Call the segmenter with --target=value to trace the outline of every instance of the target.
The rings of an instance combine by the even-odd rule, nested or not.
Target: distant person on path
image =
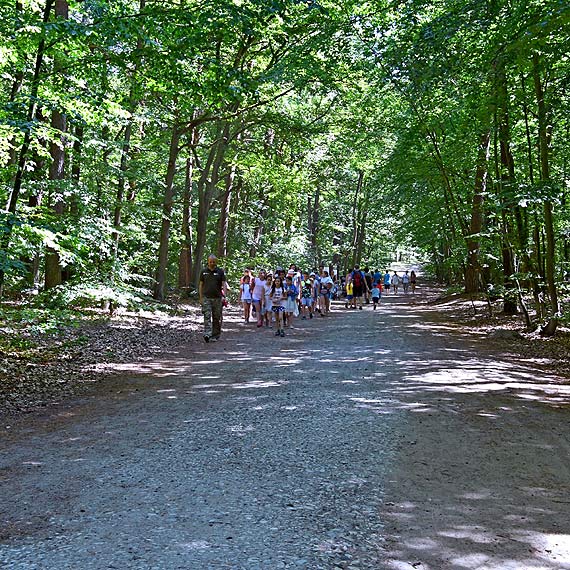
[[[272,277],[271,273],[268,273],[264,286],[264,296],[262,312],[266,328],[270,326],[272,321],[272,302],[270,296],[272,288],[273,277]]]
[[[250,310],[251,312],[252,297],[250,283],[250,278],[248,274],[242,278],[243,282],[240,286],[240,299],[242,303],[243,308],[244,322],[249,324]]]
[[[301,295],[302,315],[302,319],[305,320],[308,315],[311,320],[313,317],[313,285],[308,272],[304,272],[303,277],[304,277],[301,283]]]
[[[222,297],[227,297],[227,283],[225,273],[223,269],[217,267],[217,257],[213,254],[208,257],[207,266],[201,271],[199,285],[199,300],[201,304],[204,318],[204,342],[215,341],[219,339],[221,332],[222,306]]]
[[[257,316],[257,327],[261,327],[263,323],[262,307],[263,303],[264,291],[266,275],[264,270],[259,270],[258,277],[249,282],[252,296],[253,313]]]
[[[364,273],[366,285],[366,290],[364,291],[364,295],[366,304],[370,304],[370,294],[372,287],[373,282],[373,278],[372,273],[368,266],[364,268]]]
[[[381,288],[382,286],[380,282],[377,282],[373,284],[371,291],[372,300],[373,304],[373,309],[376,310],[377,306],[380,302],[381,294]]]
[[[279,336],[284,337],[285,335],[283,327],[285,307],[284,305],[286,292],[280,277],[275,277],[272,286],[270,297],[272,304],[272,311],[275,317],[276,329],[275,336]]]
[[[373,282],[376,283],[381,283],[382,281],[382,275],[379,269],[376,269],[373,275]]]
[[[293,283],[293,276],[287,274],[285,285],[286,296],[285,303],[285,307],[286,323],[285,323],[288,327],[292,327],[293,318],[297,309],[298,309],[297,300],[298,292],[297,288]]]
[[[353,288],[353,284],[351,280],[349,279],[348,278],[346,285],[346,301],[345,306],[347,309],[351,309],[356,308],[354,302]]]
[[[414,270],[412,270],[410,274],[411,291],[414,295],[416,286],[417,279],[416,274]]]
[[[403,289],[405,294],[408,294],[409,288],[410,279],[407,269],[404,274],[402,276],[402,283]]]
[[[363,299],[362,299],[364,290],[368,291],[368,287],[365,278],[364,273],[360,270],[359,265],[355,265],[353,270],[350,275],[350,278],[353,285],[353,294],[355,302],[355,307],[358,302],[359,309],[362,310]]]
[[[387,268],[384,275],[384,288],[386,292],[386,296],[389,293],[391,281],[391,277]]]
[[[394,271],[394,272],[391,279],[391,283],[394,295],[395,294],[397,294],[400,281],[400,277],[398,275],[396,271]]]
[[[328,271],[323,269],[321,275],[319,295],[320,308],[320,312],[321,316],[324,316],[330,312],[330,308],[331,290],[333,285],[333,281],[330,277]]]

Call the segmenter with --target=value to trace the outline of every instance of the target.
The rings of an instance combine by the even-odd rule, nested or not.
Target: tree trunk
[[[179,256],[178,273],[178,286],[181,290],[190,288],[192,279],[192,192],[194,159],[191,153],[187,158],[186,163],[184,192],[183,201],[182,224],[181,228],[182,242]]]
[[[359,208],[359,215],[360,219],[359,221],[357,242],[356,249],[356,262],[361,265],[362,262],[364,245],[366,240],[366,228],[367,216],[369,205],[368,189],[366,184],[363,183],[362,188],[363,199],[362,204]]]
[[[218,233],[217,256],[219,258],[225,258],[227,255],[227,248],[230,210],[232,194],[234,186],[234,182],[236,174],[236,166],[232,164],[225,178],[225,186],[221,202],[220,211],[220,215],[218,223]]]
[[[79,125],[75,129],[75,140],[73,146],[72,160],[71,177],[76,187],[77,187],[80,181],[81,171],[81,157],[83,144],[84,130],[83,126]],[[80,213],[80,200],[76,191],[74,191],[70,200],[70,212],[73,217],[78,217]]]
[[[57,218],[61,218],[65,211],[65,203],[63,189],[56,183],[65,179],[65,159],[66,155],[65,146],[65,134],[67,130],[67,117],[58,109],[54,109],[52,113],[51,128],[60,133],[59,139],[51,143],[50,154],[52,161],[49,171],[49,180],[55,183],[53,197],[53,211]],[[62,283],[63,277],[60,256],[55,249],[48,247],[46,251],[45,264],[45,289],[48,290]],[[55,14],[57,18],[68,20],[68,0],[55,0]],[[54,75],[57,76],[61,71],[63,64],[59,57],[54,57]]]
[[[130,86],[128,104],[129,117],[126,127],[121,152],[119,171],[119,176],[117,182],[117,189],[114,209],[113,213],[112,254],[113,266],[111,270],[113,280],[115,271],[115,263],[118,257],[120,237],[120,231],[122,224],[122,212],[127,181],[126,180],[130,158],[131,140],[134,123],[134,114],[138,105],[138,100],[136,94],[136,86],[138,69],[141,62],[137,59],[130,80]],[[139,0],[139,13],[143,11],[147,0]],[[141,51],[143,47],[143,41],[139,38],[137,41],[137,52]]]
[[[203,257],[207,239],[207,223],[212,201],[219,179],[220,168],[229,142],[230,126],[228,122],[224,124],[219,124],[216,131],[216,139],[210,149],[208,156],[197,185],[199,202],[198,207],[196,246],[194,254],[193,279],[194,284],[197,289]]]
[[[357,185],[355,191],[352,208],[352,231],[353,229],[351,244],[352,260],[351,264],[353,268],[357,261],[358,234],[360,213],[359,202],[360,204],[360,194],[362,190],[364,179],[364,172],[359,170]]]
[[[315,188],[315,192],[313,200],[309,194],[307,199],[308,201],[307,205],[308,209],[308,230],[310,238],[310,254],[314,265],[317,265],[320,257],[320,253],[318,250],[318,237],[320,218],[320,186],[317,184]]]
[[[158,261],[154,291],[154,298],[158,300],[164,300],[166,292],[169,245],[171,220],[174,192],[174,179],[176,171],[176,163],[179,151],[179,145],[180,131],[177,123],[175,123],[172,128],[169,157],[165,183],[165,190],[163,199],[161,228],[159,244]]]
[[[14,79],[10,91],[9,102],[13,103],[21,90],[24,78],[23,66],[14,71]],[[9,152],[8,168],[7,171],[11,177],[14,174],[13,169],[17,164],[18,160],[16,148],[14,144],[15,136],[9,138],[8,143],[10,147]],[[15,22],[14,29],[19,30],[23,24],[22,18],[23,6],[21,1],[15,1]],[[6,176],[5,183],[8,185],[10,178]]]
[[[546,237],[546,246],[545,263],[547,284],[551,305],[551,316],[548,323],[542,328],[541,333],[545,336],[553,336],[556,331],[561,311],[556,282],[556,261],[553,207],[552,201],[548,199],[543,202],[544,220],[544,226]],[[549,146],[551,139],[551,123],[545,98],[545,94],[540,75],[540,65],[539,56],[535,53],[533,57],[533,75],[538,112],[540,167],[541,182],[546,185],[550,180]]]
[[[480,240],[479,235],[483,226],[483,207],[484,199],[487,189],[488,164],[490,148],[490,130],[486,130],[481,136],[479,146],[477,165],[472,202],[470,227],[469,228],[469,234],[466,239],[468,252],[467,257],[467,263],[465,275],[465,289],[466,293],[473,294],[479,292],[480,276],[480,261],[479,257],[480,245]]]
[[[7,257],[12,232],[15,221],[15,216],[24,175],[28,158],[28,154],[31,142],[33,123],[36,116],[41,69],[45,53],[45,39],[43,36],[38,45],[30,94],[27,115],[27,123],[28,127],[25,132],[23,142],[20,149],[17,167],[13,185],[10,194],[6,208],[8,214],[5,227],[2,233],[0,245],[0,257]],[[53,0],[46,0],[42,20],[44,25],[48,23],[53,4]],[[0,299],[3,293],[5,274],[5,270],[0,268]]]
[[[502,222],[501,243],[503,265],[504,293],[504,303],[503,310],[505,314],[512,315],[518,313],[517,302],[517,293],[514,281],[515,267],[513,245],[513,230],[510,215],[512,201],[504,196],[514,191],[515,174],[514,167],[514,161],[510,146],[510,131],[508,101],[508,86],[504,59],[500,56],[497,61],[495,70],[498,124],[500,155],[500,174],[502,210]]]

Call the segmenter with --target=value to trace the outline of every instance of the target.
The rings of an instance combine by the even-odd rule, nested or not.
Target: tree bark
[[[182,242],[179,256],[178,273],[178,287],[181,289],[188,289],[192,282],[192,245],[193,240],[192,231],[192,192],[194,165],[194,158],[191,153],[187,158],[186,163],[184,192],[183,201],[182,224],[181,228]],[[194,140],[197,136],[194,130],[191,135],[191,140]]]
[[[356,261],[359,265],[362,264],[363,252],[364,246],[366,239],[366,227],[368,208],[369,208],[368,185],[363,182],[362,189],[363,200],[359,210],[359,217],[358,234],[356,252]]]
[[[353,233],[351,242],[352,262],[352,267],[358,263],[357,256],[358,236],[360,212],[359,203],[360,205],[360,195],[363,187],[364,179],[364,172],[359,170],[357,185],[355,191],[352,208],[352,217]]]
[[[312,200],[310,194],[307,199],[308,203],[307,205],[308,209],[308,230],[310,238],[310,251],[312,260],[314,265],[318,265],[320,258],[320,253],[318,250],[318,237],[320,218],[320,185],[316,183],[315,192]]]
[[[126,185],[127,173],[130,159],[131,139],[135,120],[134,114],[139,103],[136,94],[136,88],[137,74],[140,63],[137,59],[131,76],[128,103],[128,110],[130,115],[125,128],[125,132],[122,145],[115,203],[113,214],[112,251],[113,266],[111,270],[113,279],[115,271],[114,265],[118,257],[120,238],[120,232],[122,224],[122,214]],[[146,0],[139,0],[139,13],[143,11],[146,4]],[[137,51],[142,50],[143,44],[142,39],[137,39]]]
[[[479,292],[480,282],[480,261],[479,257],[480,249],[480,240],[479,235],[483,227],[483,205],[487,187],[488,164],[490,148],[490,130],[486,130],[481,136],[479,146],[476,172],[475,176],[474,191],[472,200],[471,219],[469,229],[469,234],[466,239],[468,252],[467,257],[467,263],[465,275],[465,289],[466,293],[473,294]]]
[[[546,237],[546,248],[545,263],[547,284],[551,305],[551,315],[549,321],[541,330],[541,334],[545,336],[553,336],[557,328],[561,310],[556,281],[556,259],[554,225],[553,205],[551,199],[546,199],[543,204],[544,218],[544,226]],[[533,56],[533,75],[538,113],[539,139],[540,169],[541,182],[546,185],[550,180],[549,148],[551,139],[551,123],[540,73],[540,62],[539,57],[536,52]]]
[[[197,289],[200,274],[201,264],[207,240],[207,223],[213,197],[219,180],[220,168],[229,143],[230,133],[230,124],[228,122],[218,124],[216,131],[216,138],[210,149],[208,156],[197,185],[199,203],[198,210],[196,245],[194,254],[193,275],[193,282]]]
[[[219,258],[225,258],[227,255],[228,233],[231,202],[236,174],[236,165],[233,164],[226,175],[225,180],[225,186],[220,207],[220,215],[218,225],[218,233],[217,256]]]
[[[502,212],[502,222],[501,245],[503,265],[504,295],[504,301],[503,310],[505,314],[512,315],[518,313],[517,300],[517,294],[514,279],[515,267],[513,245],[513,229],[510,214],[512,202],[504,196],[513,190],[515,180],[514,161],[510,146],[510,133],[507,78],[504,59],[501,55],[496,62],[495,71],[497,106],[497,113],[500,155],[500,173]]]
[[[174,192],[174,179],[176,171],[176,163],[179,151],[179,146],[180,132],[177,122],[172,127],[168,164],[165,183],[165,190],[163,199],[161,229],[159,242],[158,261],[154,291],[154,298],[158,300],[164,300],[166,293],[168,260],[171,220]]]
[[[7,215],[6,226],[1,237],[0,250],[0,257],[7,257],[12,232],[15,221],[15,217],[28,157],[33,129],[32,125],[36,117],[39,85],[40,85],[40,75],[45,53],[45,40],[43,36],[38,45],[31,87],[27,116],[27,122],[28,126],[24,134],[24,139],[20,149],[17,167],[13,185],[10,194],[6,208]],[[42,20],[44,25],[48,23],[53,4],[53,0],[46,0]],[[0,299],[3,294],[5,275],[4,269],[0,269]]]
[[[53,204],[53,211],[57,219],[61,218],[65,211],[65,203],[63,190],[57,183],[65,179],[66,142],[64,137],[67,130],[67,117],[58,109],[53,109],[52,114],[51,125],[53,130],[59,131],[58,140],[52,141],[50,148],[50,155],[52,159],[49,171],[49,180],[54,183]],[[46,251],[45,264],[45,289],[48,290],[62,283],[63,277],[60,256],[55,249],[48,247]],[[68,0],[55,0],[55,14],[57,18],[68,20]],[[56,55],[54,59],[54,75],[58,75],[61,71],[63,63]]]

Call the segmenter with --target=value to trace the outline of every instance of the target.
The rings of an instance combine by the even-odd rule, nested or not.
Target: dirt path
[[[469,336],[442,321],[436,310],[400,297],[384,299],[380,311],[335,311],[330,317],[299,322],[285,339],[229,321],[222,342],[184,347],[166,359],[123,368],[124,375],[104,383],[96,396],[67,404],[42,417],[27,418],[0,432],[0,569],[280,569],[517,569],[570,569],[570,386],[542,372],[538,364],[516,361],[508,354],[493,353],[484,338]]]

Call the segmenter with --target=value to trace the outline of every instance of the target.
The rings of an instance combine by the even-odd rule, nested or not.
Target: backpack
[[[362,275],[361,271],[354,271],[352,275],[353,287],[358,288],[362,286]]]

